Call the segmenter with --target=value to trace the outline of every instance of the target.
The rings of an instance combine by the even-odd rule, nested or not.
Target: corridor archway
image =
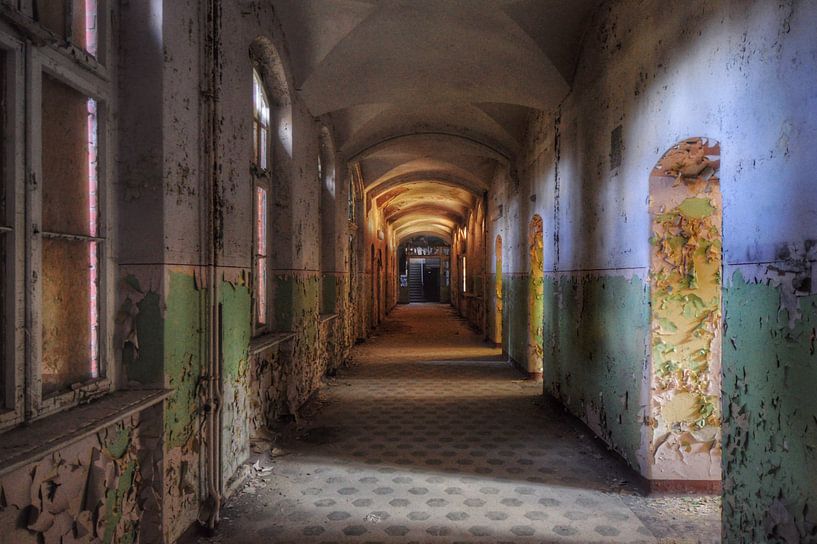
[[[651,258],[650,283],[652,341],[651,345],[652,367],[649,405],[652,418],[650,452],[650,478],[654,480],[687,480],[711,482],[713,490],[720,481],[721,419],[720,399],[721,381],[722,279],[722,202],[719,179],[720,149],[717,142],[698,137],[681,141],[664,154],[650,174]]]
[[[543,353],[544,349],[543,330],[544,308],[544,271],[543,248],[543,220],[538,214],[533,216],[529,228],[529,266],[528,299],[528,353],[527,368],[529,376],[533,379],[541,380],[543,376]]]

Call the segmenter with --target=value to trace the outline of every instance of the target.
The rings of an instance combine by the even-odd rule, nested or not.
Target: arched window
[[[266,37],[260,36],[250,43],[249,58],[251,63],[252,127],[252,153],[250,163],[253,188],[253,335],[257,336],[276,331],[278,327],[288,325],[275,322],[273,309],[275,303],[270,285],[278,271],[291,269],[292,254],[286,247],[275,243],[276,239],[292,229],[292,210],[287,204],[290,196],[292,143],[292,109],[286,73],[281,59],[272,43]]]

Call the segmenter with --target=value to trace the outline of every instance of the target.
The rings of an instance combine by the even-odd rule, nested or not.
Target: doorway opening
[[[543,249],[543,220],[537,213],[531,220],[529,230],[529,269],[528,296],[528,354],[527,368],[529,376],[534,379],[542,379],[543,373],[543,354],[544,348],[543,331],[544,309],[544,272]]]
[[[722,202],[719,179],[720,148],[717,142],[703,138],[690,138],[680,142],[667,151],[654,168],[649,178],[651,229],[651,263],[650,274],[652,371],[649,403],[651,419],[650,476],[651,480],[676,480],[709,482],[713,491],[720,482],[721,421],[722,263]]]
[[[441,268],[439,257],[409,257],[409,264],[408,278],[409,290],[409,303],[432,302],[440,302]]]
[[[449,273],[450,245],[442,239],[432,236],[417,236],[399,245],[399,253],[401,273],[400,278],[400,303],[449,303]]]
[[[503,285],[502,262],[502,240],[501,236],[497,235],[495,245],[495,296],[494,319],[494,341],[496,345],[502,345],[503,321]]]

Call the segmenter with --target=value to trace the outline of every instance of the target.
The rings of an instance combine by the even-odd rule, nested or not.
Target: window
[[[256,320],[258,325],[265,325],[267,321],[267,291],[266,287],[268,283],[267,238],[267,192],[264,188],[256,186],[256,255],[255,253],[256,264],[257,284],[256,289]]]
[[[98,0],[35,0],[35,10],[36,18],[39,24],[66,41],[82,49],[92,56],[97,56],[98,40]]]
[[[13,365],[8,364],[11,360],[7,339],[12,338],[8,325],[8,301],[11,300],[9,290],[11,286],[9,280],[11,276],[9,255],[14,232],[12,216],[9,212],[10,206],[6,203],[10,196],[9,185],[9,155],[7,143],[10,126],[9,119],[9,108],[14,107],[10,103],[7,88],[8,80],[6,76],[7,68],[6,52],[0,49],[0,154],[0,218],[0,377],[3,381],[0,385],[0,412],[5,408],[12,391],[7,391],[7,387],[12,381],[8,373]]]
[[[98,27],[98,0],[35,1],[34,19],[39,25],[64,38],[64,42],[40,44],[27,41],[28,34],[0,28],[0,264],[0,357],[2,376],[0,391],[0,427],[4,428],[26,420],[35,419],[77,404],[90,395],[109,391],[108,364],[112,359],[108,343],[101,341],[107,331],[109,274],[105,194],[109,179],[105,157],[107,106],[116,83],[92,57],[75,53],[78,46],[93,56],[104,50]],[[70,42],[71,53],[66,55],[65,42]]]
[[[266,171],[269,167],[269,130],[270,114],[268,98],[264,89],[262,81],[258,72],[253,70],[253,86],[254,106],[253,125],[254,147],[254,163],[257,168],[262,171]]]
[[[267,175],[270,166],[269,153],[269,125],[270,113],[268,99],[259,73],[253,69],[253,143],[254,147],[253,162],[255,175],[254,188],[255,209],[254,252],[255,329],[256,333],[265,333],[269,320],[268,287],[269,278],[268,269],[269,264],[268,253],[268,215],[269,187]]]
[[[42,75],[42,131],[41,272],[41,327],[42,341],[41,356],[42,396],[48,397],[99,377],[99,284],[98,191],[97,157],[98,125],[96,101],[47,74]]]
[[[464,255],[462,258],[462,292],[465,293],[467,292],[467,285],[466,262],[466,258]]]

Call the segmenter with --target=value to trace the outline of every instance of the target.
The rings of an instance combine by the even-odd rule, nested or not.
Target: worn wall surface
[[[490,298],[488,282],[490,278],[486,273],[486,203],[481,199],[468,213],[463,227],[455,233],[451,261],[452,270],[450,276],[451,280],[450,291],[454,306],[458,309],[459,313],[464,317],[479,331],[487,334],[487,324],[486,301]],[[463,293],[462,262],[462,257],[466,258],[466,291]]]
[[[815,352],[817,312],[817,193],[814,189],[817,96],[812,76],[817,70],[817,4],[808,0],[692,2],[604,1],[589,22],[570,91],[555,110],[528,114],[526,138],[520,151],[494,173],[486,199],[463,217],[469,234],[455,233],[452,255],[466,255],[470,287],[462,294],[459,259],[451,257],[451,301],[468,320],[502,344],[504,353],[522,370],[532,370],[531,337],[541,341],[544,387],[649,480],[723,480],[725,541],[817,541],[816,473],[817,417],[810,387],[817,382]],[[173,390],[166,402],[2,479],[4,502],[0,525],[21,542],[62,537],[69,529],[110,542],[174,540],[206,511],[205,452],[209,446],[200,430],[214,399],[207,399],[207,386],[220,371],[221,414],[219,484],[229,494],[256,432],[296,413],[329,373],[348,360],[352,343],[369,335],[398,299],[394,233],[340,155],[324,163],[336,166],[334,207],[316,170],[322,139],[332,137],[331,118],[317,121],[295,92],[285,36],[268,1],[165,1],[120,3],[116,22],[115,179],[111,189],[115,210],[116,368],[110,371],[117,387],[160,387]],[[288,333],[285,340],[257,351],[251,315],[253,275],[252,67],[260,67],[272,99],[276,139],[266,180],[270,188],[272,333]],[[719,179],[722,199],[685,205],[668,199],[650,215],[650,177],[665,151],[696,136],[720,143]],[[693,244],[696,269],[711,280],[701,304],[688,296],[689,280],[669,275],[689,269],[681,258]],[[677,341],[685,331],[697,338],[677,361],[661,338]],[[541,216],[542,255],[531,255],[530,223]],[[713,230],[722,221],[722,256],[711,255]],[[352,222],[345,207],[352,186],[358,186]],[[721,293],[723,328],[711,321]],[[541,314],[528,311],[531,295],[542,300]],[[683,314],[691,300],[690,314],[676,322],[663,309]],[[656,253],[656,232],[668,241]],[[703,350],[714,356],[689,364]],[[55,485],[68,493],[44,493]],[[335,222],[321,215],[332,208]],[[334,241],[319,240],[323,229]]]
[[[725,535],[727,541],[808,541],[812,537],[815,490],[806,476],[817,430],[813,404],[792,384],[813,383],[813,248],[817,194],[812,190],[816,159],[808,146],[817,134],[814,86],[804,84],[817,67],[817,6],[811,2],[710,2],[664,3],[638,1],[604,4],[589,24],[571,92],[555,112],[531,116],[525,155],[518,163],[519,184],[493,185],[491,198],[492,236],[502,234],[506,314],[503,345],[512,358],[523,346],[514,330],[525,329],[524,316],[507,308],[524,308],[523,288],[511,278],[526,271],[523,225],[537,212],[544,218],[545,320],[545,386],[648,478],[694,480],[718,477],[710,462],[705,472],[686,462],[682,444],[665,444],[658,463],[654,457],[656,387],[651,338],[650,217],[648,207],[650,173],[664,153],[677,143],[698,136],[720,142],[723,234],[723,471]],[[703,431],[718,423],[717,375],[701,391],[712,391],[690,404],[689,419],[703,422]]]
[[[161,463],[161,407],[154,407],[124,419],[82,440],[0,477],[0,487],[4,501],[0,513],[0,530],[4,542],[58,544],[62,542],[100,542],[111,544],[160,541],[161,489],[160,467]]]
[[[138,222],[159,235],[132,237],[133,228],[124,229],[118,250],[120,264],[117,341],[123,366],[122,384],[160,386],[174,390],[162,413],[164,449],[162,467],[163,537],[169,543],[208,512],[205,476],[207,436],[201,432],[206,417],[209,337],[217,333],[221,399],[219,480],[225,495],[230,493],[249,454],[252,434],[294,413],[320,387],[325,373],[346,362],[355,337],[350,275],[342,264],[347,263],[349,244],[338,244],[338,269],[322,274],[320,233],[319,124],[290,89],[290,76],[284,36],[268,3],[221,2],[210,12],[207,4],[189,1],[151,5],[128,5],[123,13],[131,23],[120,44],[127,67],[122,70],[121,94],[134,105],[122,110],[119,204],[127,221]],[[293,333],[286,341],[252,353],[252,251],[253,192],[252,147],[252,67],[264,74],[277,123],[268,178],[271,206],[270,303],[274,319],[272,333]],[[320,320],[321,302],[330,292],[338,319]],[[334,212],[346,238],[347,211],[341,206]],[[345,204],[349,187],[337,185],[337,199]],[[215,315],[218,329],[209,330]]]
[[[722,204],[718,174],[720,156],[717,142],[692,137],[678,143],[663,156],[651,173],[649,206],[652,220],[650,285],[651,327],[651,361],[650,436],[651,474],[654,479],[673,479],[677,476],[688,479],[720,481],[721,429],[721,412],[720,408],[722,323],[721,293],[722,247]]]

